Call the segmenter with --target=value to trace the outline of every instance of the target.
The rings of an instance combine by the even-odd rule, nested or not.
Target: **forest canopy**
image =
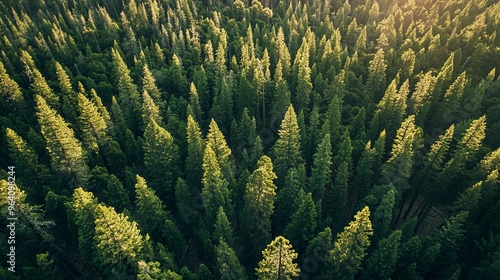
[[[342,279],[496,279],[500,270],[500,71],[500,2],[493,0],[395,0],[223,0],[6,0],[0,2],[0,186],[1,228],[8,229],[9,217],[16,215],[15,244],[10,244],[8,231],[1,230],[0,250],[6,263],[9,252],[15,251],[15,273],[10,265],[0,267],[0,279],[148,279],[225,280]],[[15,199],[14,215],[7,211],[11,197]]]

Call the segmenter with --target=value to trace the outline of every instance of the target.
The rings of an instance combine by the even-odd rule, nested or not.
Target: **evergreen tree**
[[[152,98],[146,90],[144,90],[142,96],[143,103],[141,108],[142,114],[142,121],[144,124],[148,124],[150,119],[154,119],[156,123],[160,125],[163,123],[162,118],[160,114],[160,109]]]
[[[154,119],[150,119],[149,123],[145,129],[143,146],[144,152],[144,163],[151,187],[162,197],[167,197],[167,201],[170,202],[173,197],[174,185],[174,178],[177,178],[179,153],[178,148],[169,132],[157,124]]]
[[[273,181],[277,177],[273,171],[273,165],[270,158],[263,155],[257,164],[257,169],[252,173],[248,179],[244,196],[244,205],[242,217],[243,221],[243,228],[248,235],[251,243],[254,247],[259,248],[267,243],[271,237],[271,216],[274,210],[274,203],[276,195],[276,187]]]
[[[392,221],[393,213],[392,213],[394,205],[395,197],[395,192],[391,189],[383,196],[379,204],[375,210],[373,214],[373,223],[374,236],[373,238],[375,242],[383,238],[385,238],[389,231]]]
[[[230,245],[232,245],[234,240],[233,239],[233,229],[230,222],[229,221],[224,210],[221,205],[218,211],[215,224],[214,227],[213,239],[216,243],[220,240],[222,240],[226,243]]]
[[[186,171],[186,174],[189,174],[186,179],[190,186],[196,187],[200,187],[201,180],[203,173],[202,165],[203,163],[203,153],[205,146],[205,142],[201,135],[201,131],[198,124],[194,118],[189,114],[187,121],[187,129],[186,133],[187,143]]]
[[[209,126],[209,130],[206,139],[206,146],[211,148],[215,155],[218,164],[220,169],[223,174],[225,179],[229,184],[234,185],[234,168],[235,170],[234,161],[231,151],[226,142],[225,138],[214,119],[212,119]]]
[[[312,198],[312,194],[308,193],[302,200],[301,204],[297,210],[292,216],[290,222],[285,229],[284,236],[289,237],[290,242],[295,245],[295,246],[299,252],[303,251],[306,247],[307,243],[313,236],[316,226],[317,213],[315,204]]]
[[[318,201],[320,199],[324,199],[324,195],[327,187],[331,182],[332,149],[330,142],[330,134],[326,133],[322,141],[318,146],[317,151],[314,155],[314,161],[311,173],[311,177],[309,179],[309,189],[312,193],[314,201]]]
[[[2,100],[6,100],[8,104],[9,103],[14,103],[14,104],[23,102],[24,100],[21,90],[20,86],[10,77],[5,68],[3,63],[0,61],[0,96],[2,96]]]
[[[368,207],[365,207],[354,216],[355,220],[350,222],[338,236],[333,249],[330,253],[334,263],[334,279],[353,279],[359,270],[364,259],[367,254],[366,250],[370,245],[369,237],[373,234],[371,221],[369,220],[370,212]]]
[[[263,258],[259,263],[259,266],[256,270],[256,274],[259,280],[269,280],[273,279],[279,280],[286,279],[288,280],[298,276],[300,272],[300,270],[294,262],[298,255],[292,247],[287,239],[281,236],[277,236],[262,252]]]
[[[72,218],[77,228],[78,242],[78,249],[83,258],[92,262],[94,255],[95,249],[94,245],[95,227],[96,208],[98,204],[97,200],[91,192],[85,192],[81,187],[74,189],[71,202],[67,204],[69,213],[68,217]]]
[[[80,142],[74,136],[73,131],[59,114],[46,103],[43,97],[36,95],[35,97],[37,105],[37,116],[41,127],[41,131],[47,144],[46,148],[51,158],[52,167],[58,172],[68,177],[74,186],[85,186],[88,178],[88,169]]]
[[[219,279],[224,280],[243,280],[247,279],[244,267],[240,263],[237,256],[234,250],[227,244],[222,237],[215,249],[216,251],[216,260],[218,271]]]
[[[41,73],[36,67],[29,53],[21,49],[21,60],[25,68],[25,71],[30,81],[30,86],[33,92],[38,96],[42,97],[50,107],[55,109],[59,109],[59,97],[55,94],[49,86],[45,78]]]
[[[420,128],[416,127],[414,123],[415,118],[413,114],[403,122],[398,130],[392,147],[391,156],[382,167],[382,182],[387,184],[391,183],[395,186],[397,191],[401,192],[407,189],[409,186],[407,181],[411,174],[410,175],[413,159],[413,154],[420,146],[422,132]]]
[[[7,141],[10,157],[12,158],[21,179],[18,183],[22,182],[21,184],[25,187],[29,197],[38,202],[43,201],[44,195],[43,184],[48,183],[50,178],[50,173],[48,169],[45,165],[40,164],[38,155],[33,148],[29,146],[27,142],[17,134],[14,130],[7,128],[6,131]]]
[[[71,81],[67,73],[59,62],[56,62],[55,65],[57,78],[59,83],[59,87],[61,91],[62,95],[62,111],[64,115],[69,122],[74,123],[77,121],[77,109],[78,104],[77,93],[73,89],[72,84],[71,86]]]
[[[301,153],[300,146],[301,148],[300,129],[297,122],[297,117],[291,104],[285,114],[285,115],[278,132],[279,136],[273,148],[274,159],[274,163],[276,174],[280,182],[285,176],[290,168],[297,168],[304,163]]]
[[[203,171],[202,184],[203,186],[201,195],[203,204],[208,221],[209,222],[215,223],[216,216],[218,209],[222,206],[225,212],[231,216],[233,213],[231,198],[231,193],[228,187],[228,182],[224,177],[218,164],[216,155],[209,144],[205,149],[203,160]]]
[[[394,272],[396,264],[398,258],[400,242],[402,233],[401,230],[394,230],[387,238],[383,239],[378,243],[377,248],[370,256],[366,261],[366,267],[363,271],[362,276],[363,279],[372,279],[376,278],[381,279],[390,279],[393,272]]]
[[[135,222],[130,222],[127,216],[116,213],[113,208],[101,205],[97,205],[95,212],[95,237],[94,237],[96,252],[96,262],[103,268],[120,264],[121,262],[125,262],[132,267],[136,265],[138,255],[140,254],[143,244],[143,239]]]
[[[111,51],[113,62],[117,76],[119,97],[118,98],[120,105],[124,110],[124,117],[127,122],[127,127],[133,131],[137,131],[140,126],[140,117],[141,107],[140,96],[136,86],[130,76],[130,71],[121,56],[119,52],[114,47]]]
[[[105,119],[101,115],[96,106],[82,94],[80,92],[77,96],[78,104],[79,122],[84,146],[90,151],[95,154],[99,154],[99,150],[107,139],[107,125]]]

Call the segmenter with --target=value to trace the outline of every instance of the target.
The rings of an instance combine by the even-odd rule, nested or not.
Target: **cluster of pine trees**
[[[149,279],[224,280],[345,279],[495,279],[500,272],[500,83],[497,72],[500,60],[500,2],[493,0],[395,0],[224,0],[6,0],[0,2],[0,153],[1,229],[7,224],[7,166],[15,166],[17,187],[16,273],[0,267],[0,279]],[[8,252],[6,233],[2,230],[0,252]]]

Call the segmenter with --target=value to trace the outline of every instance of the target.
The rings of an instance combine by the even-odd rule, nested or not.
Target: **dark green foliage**
[[[158,1],[154,0],[28,1],[7,1],[0,3],[0,131],[1,190],[6,193],[15,175],[17,200],[16,274],[0,268],[0,278],[42,279],[180,279],[197,280],[236,279],[449,279],[494,279],[498,274],[500,136],[499,23],[500,6],[493,0],[451,1],[287,1]],[[287,263],[279,261],[279,248],[288,252]],[[343,230],[349,218],[361,209],[355,220]],[[8,202],[6,194],[0,203],[6,210]]]

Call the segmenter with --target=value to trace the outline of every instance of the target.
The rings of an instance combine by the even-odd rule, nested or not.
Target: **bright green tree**
[[[41,130],[47,144],[46,147],[51,159],[52,166],[55,171],[67,176],[73,185],[78,186],[85,186],[88,176],[88,167],[85,162],[84,154],[79,140],[75,138],[73,131],[59,114],[46,103],[44,98],[37,94],[35,97],[37,105],[37,115]]]
[[[259,263],[258,268],[256,268],[256,274],[259,280],[289,280],[299,275],[300,271],[297,264],[293,262],[298,256],[289,241],[285,238],[281,236],[277,236],[262,252],[263,258]]]
[[[334,265],[334,279],[353,279],[356,275],[367,253],[367,249],[370,245],[370,241],[369,237],[373,234],[371,221],[369,220],[370,212],[368,207],[365,207],[354,216],[355,220],[350,222],[348,226],[346,226],[342,232],[337,235],[337,239],[332,250],[330,252]]]
[[[257,164],[257,169],[252,173],[248,179],[244,196],[244,205],[242,217],[244,221],[243,227],[250,239],[251,244],[258,248],[265,245],[271,239],[271,216],[274,211],[274,203],[276,195],[276,187],[273,182],[276,177],[275,173],[273,171],[273,164],[270,158],[263,155]]]
[[[143,239],[135,222],[130,222],[128,217],[123,214],[119,214],[115,212],[114,208],[101,205],[97,205],[95,212],[95,234],[94,238],[96,251],[95,250],[96,262],[104,269],[110,265],[113,266],[125,262],[132,267],[136,265],[138,255],[141,253],[143,245]]]
[[[299,128],[296,115],[292,105],[290,105],[284,117],[278,132],[279,136],[273,148],[274,160],[274,164],[277,176],[280,181],[284,179],[287,173],[290,168],[297,168],[304,163],[301,153],[301,148],[300,128]]]
[[[84,95],[80,93],[77,95],[78,105],[78,117],[80,129],[82,134],[83,144],[88,150],[95,154],[98,154],[100,149],[108,139],[107,130],[107,125],[105,120],[102,116],[98,110],[97,106],[84,96]]]
[[[234,185],[234,169],[235,169],[233,156],[232,155],[231,150],[228,146],[224,136],[213,118],[210,123],[208,132],[206,138],[206,146],[211,148],[215,155],[219,166],[225,178],[228,183]]]

